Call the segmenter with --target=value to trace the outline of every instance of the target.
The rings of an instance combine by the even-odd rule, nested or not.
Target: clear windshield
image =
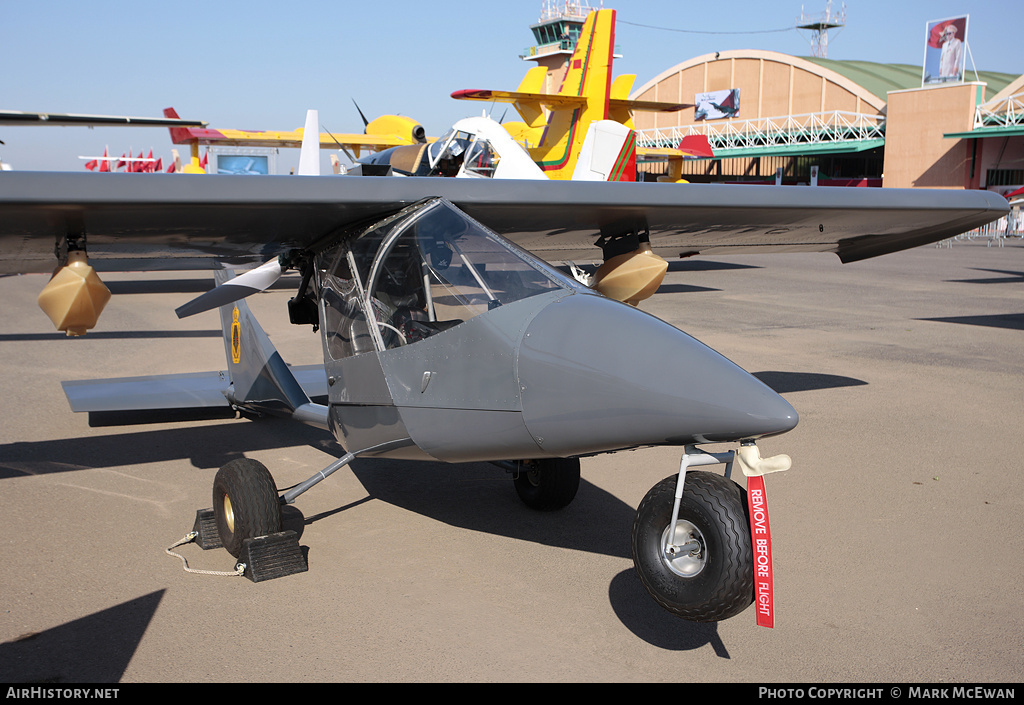
[[[478,137],[468,148],[464,161],[464,171],[469,174],[492,179],[500,158],[488,141]]]
[[[444,201],[438,201],[419,212],[385,247],[374,263],[368,290],[368,300],[379,325],[385,348],[412,343],[452,327],[494,308],[562,287],[559,277],[513,249],[510,245]]]
[[[560,289],[579,290],[583,287],[477,223],[445,200],[418,203],[363,230],[342,235],[342,243],[318,255],[318,276],[326,350],[333,359],[415,343],[488,311],[542,293]]]
[[[428,151],[430,166],[433,173],[445,176],[455,176],[464,160],[466,151],[472,140],[473,136],[467,132],[461,131],[449,130],[446,134],[429,146]]]

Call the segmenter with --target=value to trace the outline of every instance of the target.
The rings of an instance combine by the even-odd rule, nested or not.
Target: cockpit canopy
[[[336,359],[377,349],[382,350],[412,344],[501,306],[557,289],[581,290],[582,286],[484,227],[443,199],[433,199],[410,207],[393,216],[345,239],[341,244],[320,255],[318,262],[321,293],[321,313],[331,358]]]

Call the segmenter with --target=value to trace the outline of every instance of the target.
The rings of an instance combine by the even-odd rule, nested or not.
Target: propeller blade
[[[240,300],[252,294],[265,290],[274,284],[280,277],[284,271],[278,257],[231,279],[185,304],[175,310],[178,317],[183,318]]]
[[[364,123],[364,126],[368,126],[368,121],[367,119],[353,98],[352,101],[360,115],[360,116]]]

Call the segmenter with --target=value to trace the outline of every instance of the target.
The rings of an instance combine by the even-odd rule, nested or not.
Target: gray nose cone
[[[733,441],[782,433],[795,427],[799,418],[792,406],[767,386],[718,353],[656,317],[604,297],[584,294],[569,296],[547,306],[528,324],[518,353],[517,370],[525,425],[547,454],[565,456],[651,445],[680,445],[692,443]]]

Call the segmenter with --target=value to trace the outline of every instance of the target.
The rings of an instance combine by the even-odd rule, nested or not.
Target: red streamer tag
[[[757,626],[774,628],[774,598],[770,525],[764,480],[762,476],[750,476],[747,481],[747,492],[753,553],[754,575],[754,588]]]

